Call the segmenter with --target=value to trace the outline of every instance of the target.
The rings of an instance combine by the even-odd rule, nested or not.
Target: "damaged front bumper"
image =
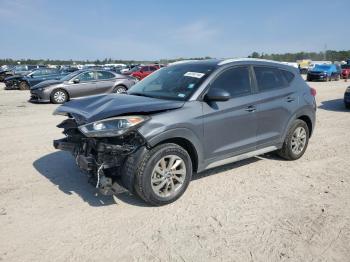
[[[77,123],[72,117],[60,123],[57,127],[62,128],[66,137],[58,140],[54,140],[53,144],[56,149],[68,151],[73,155],[79,168],[86,172],[90,177],[89,181],[98,188],[104,195],[126,190],[120,187],[127,187],[129,191],[128,185],[123,185],[121,170],[127,158],[132,154],[142,147],[146,145],[145,139],[135,130],[121,136],[104,138],[95,138],[87,137],[79,131]]]

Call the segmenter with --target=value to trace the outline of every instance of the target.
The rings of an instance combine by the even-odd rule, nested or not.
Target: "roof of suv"
[[[236,58],[232,59],[216,59],[196,60],[190,60],[174,62],[172,65],[183,64],[201,64],[211,66],[221,66],[232,63],[239,62],[260,62],[271,63],[280,66],[286,66],[286,65],[277,61],[261,59],[251,58]]]

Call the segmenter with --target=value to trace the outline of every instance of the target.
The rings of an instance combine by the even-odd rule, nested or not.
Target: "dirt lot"
[[[57,151],[52,148],[52,140],[62,136],[55,126],[63,118],[51,115],[56,105],[39,105],[27,103],[28,91],[5,91],[0,85],[0,261],[216,261],[350,261],[350,137],[350,112],[345,110],[342,101],[343,93],[348,83],[341,82],[311,83],[317,89],[318,111],[317,127],[304,157],[296,162],[287,162],[272,156],[263,156],[218,168],[195,176],[184,196],[173,204],[162,207],[149,207],[135,197],[125,193],[112,197],[97,196],[94,188],[87,183],[86,176],[78,170],[72,157],[67,153]]]

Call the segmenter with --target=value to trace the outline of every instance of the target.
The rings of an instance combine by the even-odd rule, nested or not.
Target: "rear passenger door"
[[[256,109],[257,123],[257,147],[263,148],[264,147],[274,145],[279,141],[280,141],[285,128],[288,123],[291,116],[297,108],[298,102],[297,89],[290,84],[294,78],[294,74],[286,70],[280,69],[276,67],[258,66],[254,66],[255,77],[256,81],[257,91],[259,95],[257,101]]]
[[[104,93],[108,93],[112,92],[114,85],[116,76],[111,72],[105,71],[98,71],[96,72],[97,78],[96,89],[96,93],[100,94]]]

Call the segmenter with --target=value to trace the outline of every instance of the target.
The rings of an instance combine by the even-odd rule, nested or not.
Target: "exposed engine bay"
[[[54,147],[57,149],[68,151],[72,153],[78,166],[89,175],[89,181],[104,194],[110,194],[122,191],[120,180],[121,173],[121,169],[127,157],[137,151],[138,149],[146,144],[145,140],[136,130],[132,130],[129,132],[120,136],[99,138],[95,137],[87,137],[79,130],[77,122],[72,118],[68,118],[58,125],[56,126],[59,128],[63,128],[63,133],[66,137],[58,140],[54,140]]]

